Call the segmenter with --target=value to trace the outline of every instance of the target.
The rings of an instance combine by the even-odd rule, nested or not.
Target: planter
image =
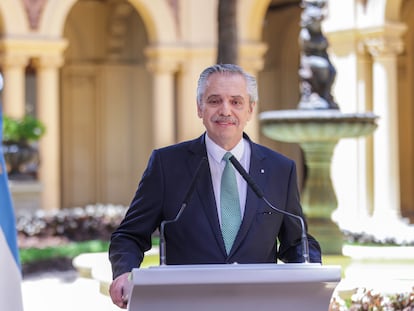
[[[36,179],[37,171],[39,163],[39,155],[35,144],[45,133],[45,125],[38,119],[31,115],[26,115],[21,118],[14,118],[6,116],[3,116],[3,140],[2,144],[4,157],[6,162],[9,178],[11,180],[31,180]]]
[[[3,152],[10,180],[35,180],[39,162],[39,156],[37,148],[29,143],[25,142],[3,141]]]

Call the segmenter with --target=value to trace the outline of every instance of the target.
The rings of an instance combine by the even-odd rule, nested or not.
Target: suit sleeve
[[[157,151],[154,151],[151,156],[147,167],[142,177],[135,195],[125,216],[118,228],[112,233],[109,250],[109,257],[112,267],[112,271],[114,280],[118,276],[140,266],[144,256],[144,252],[151,248],[151,239],[152,233],[156,230],[159,225],[162,213],[164,184],[161,163]]]
[[[278,258],[286,263],[296,263],[304,261],[301,240],[302,231],[300,223],[298,220],[292,217],[284,216],[283,221],[279,235],[279,244]],[[288,186],[286,205],[286,211],[302,217],[305,223],[305,227],[307,231],[307,223],[301,207],[300,200],[299,189],[298,191],[296,168],[294,163],[292,160]],[[309,245],[310,261],[313,262],[321,263],[321,250],[318,242],[308,233],[307,234]]]

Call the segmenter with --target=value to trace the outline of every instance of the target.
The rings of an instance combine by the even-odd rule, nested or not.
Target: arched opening
[[[98,203],[128,205],[137,185],[137,181],[146,164],[151,146],[151,135],[147,132],[151,127],[151,77],[145,68],[146,62],[144,50],[148,43],[148,36],[143,21],[132,5],[123,0],[111,1],[88,0],[77,2],[70,11],[64,27],[64,36],[69,42],[65,55],[65,64],[62,69],[61,131],[62,177],[62,207],[71,207]]]

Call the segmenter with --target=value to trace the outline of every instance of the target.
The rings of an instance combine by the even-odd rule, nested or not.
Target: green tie
[[[227,253],[228,254],[232,247],[235,238],[239,229],[241,221],[241,215],[238,190],[235,172],[229,159],[233,155],[228,151],[223,157],[223,159],[226,163],[221,180],[221,195],[220,199],[221,209],[221,221],[222,233]]]

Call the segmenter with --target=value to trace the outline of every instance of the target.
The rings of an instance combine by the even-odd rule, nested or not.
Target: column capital
[[[18,40],[8,39],[9,38],[0,40],[0,64],[3,68],[12,67],[26,67],[29,62],[29,56],[25,52],[23,48],[22,50],[17,42],[22,42]]]
[[[254,74],[263,69],[264,65],[264,55],[267,50],[267,45],[262,42],[241,42],[239,50],[240,51],[239,60],[240,66],[245,70]]]
[[[393,24],[387,24],[380,27],[373,28],[360,31],[361,42],[362,41],[365,48],[373,57],[388,56],[395,56],[399,54],[403,51],[404,47],[402,36],[406,30],[406,26],[404,24],[397,23]]]
[[[172,73],[178,71],[179,65],[185,58],[185,52],[183,48],[179,47],[157,46],[151,46],[145,49],[145,54],[147,57],[147,69],[154,73]]]
[[[30,59],[43,59],[42,63],[49,66],[61,66],[63,63],[63,53],[68,44],[67,40],[59,38],[48,40],[27,40],[12,38],[7,38],[0,41],[0,64],[18,66],[22,65],[26,66]]]
[[[381,37],[371,38],[364,40],[364,44],[367,50],[371,55],[375,57],[386,56],[395,56],[399,54],[403,51],[404,47],[403,41],[399,38],[383,36]]]
[[[34,58],[33,60],[33,64],[35,67],[40,69],[45,68],[60,68],[64,63],[64,59],[63,55],[59,55],[55,54],[57,55],[47,55],[39,57]]]
[[[19,54],[15,54],[6,52],[2,55],[0,55],[0,63],[1,67],[5,68],[5,69],[13,67],[19,67],[24,68],[28,65],[29,61],[29,59],[27,56]]]

